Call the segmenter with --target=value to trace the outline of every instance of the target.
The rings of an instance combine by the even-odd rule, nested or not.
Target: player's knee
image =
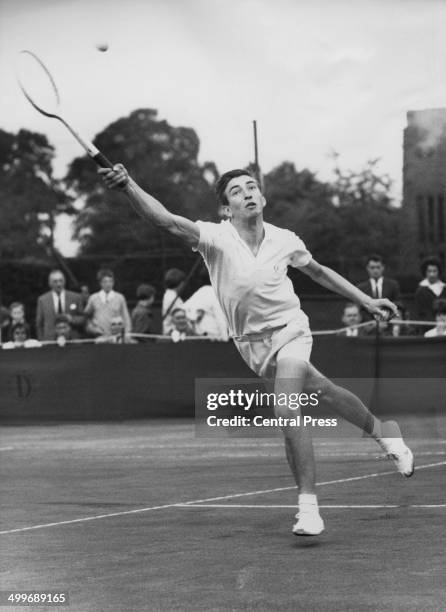
[[[336,393],[337,386],[327,378],[323,377],[316,383],[314,391],[318,393],[319,402],[322,402],[330,404],[334,402]]]

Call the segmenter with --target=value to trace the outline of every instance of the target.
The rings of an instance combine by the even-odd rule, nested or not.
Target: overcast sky
[[[56,173],[63,176],[68,162],[82,151],[58,123],[40,116],[27,104],[16,86],[13,67],[19,49],[33,49],[48,65],[58,84],[67,116],[87,138],[91,138],[116,119],[142,107],[156,108],[170,124],[194,127],[201,140],[200,161],[215,160],[220,171],[244,165],[253,158],[251,120],[257,119],[259,128],[260,160],[265,173],[284,160],[294,161],[298,168],[308,167],[324,179],[331,178],[331,150],[339,151],[343,167],[361,168],[368,159],[381,157],[380,168],[395,180],[395,199],[401,196],[402,136],[407,110],[446,107],[446,0],[0,0],[0,127],[13,132],[22,127],[46,133],[57,150]],[[104,41],[110,45],[106,53],[97,52],[95,45]]]

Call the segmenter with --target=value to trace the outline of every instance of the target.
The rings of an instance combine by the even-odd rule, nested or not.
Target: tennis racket
[[[77,131],[59,114],[60,98],[58,90],[54,79],[49,70],[36,54],[28,50],[22,50],[19,54],[16,74],[19,86],[26,98],[35,109],[44,116],[60,121],[86,152],[91,159],[95,161],[98,166],[105,168],[113,168],[113,164],[90,142],[81,137]]]

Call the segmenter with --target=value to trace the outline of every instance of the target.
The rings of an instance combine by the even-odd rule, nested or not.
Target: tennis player
[[[161,203],[141,189],[129,176],[125,168],[120,163],[112,169],[99,169],[107,187],[122,189],[139,214],[201,254],[208,268],[212,285],[227,319],[231,335],[242,357],[251,369],[260,376],[274,381],[276,393],[292,394],[315,390],[336,412],[374,438],[389,457],[395,461],[398,471],[405,476],[412,476],[414,469],[413,454],[403,441],[399,427],[395,421],[380,422],[355,395],[331,382],[310,363],[312,339],[308,318],[302,310],[287,273],[287,266],[296,267],[319,284],[357,303],[377,318],[386,319],[390,313],[396,313],[396,306],[387,299],[372,299],[333,270],[316,262],[301,239],[295,233],[264,222],[263,213],[266,201],[255,179],[246,170],[232,170],[222,175],[216,186],[218,199],[225,208],[228,219],[218,223],[192,221],[169,212]],[[287,459],[298,488],[298,512],[292,532],[297,535],[319,535],[324,529],[315,491],[315,465],[312,441],[309,427],[282,427]],[[296,417],[296,410],[285,406],[275,406],[276,416],[291,419]]]

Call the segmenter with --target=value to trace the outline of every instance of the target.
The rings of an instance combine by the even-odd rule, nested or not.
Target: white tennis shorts
[[[303,327],[301,322],[292,321],[288,325],[261,333],[235,337],[234,341],[237,348],[245,362],[258,376],[271,379],[275,376],[278,358],[293,357],[306,362],[310,361],[313,340],[309,327]]]

